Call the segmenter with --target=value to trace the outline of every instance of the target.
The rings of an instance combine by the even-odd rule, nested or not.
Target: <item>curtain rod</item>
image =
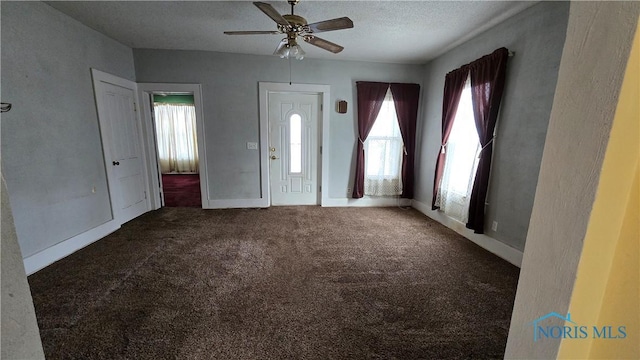
[[[508,57],[513,57],[515,56],[515,52],[510,50],[508,50]]]

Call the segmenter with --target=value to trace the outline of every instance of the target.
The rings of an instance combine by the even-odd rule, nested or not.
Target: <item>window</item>
[[[365,195],[376,196],[396,196],[402,193],[401,171],[403,144],[393,99],[389,89],[386,94],[382,107],[370,132],[364,144],[365,156],[365,170],[364,191]]]
[[[302,173],[302,117],[298,114],[293,114],[289,117],[290,125],[290,135],[289,139],[290,143],[290,173],[294,174],[298,174]]]
[[[198,173],[199,164],[197,144],[195,106],[192,104],[154,103],[154,113],[158,155],[160,167],[163,174],[168,173]]]
[[[446,161],[443,175],[436,203],[448,216],[464,223],[468,220],[469,201],[478,162],[478,157],[480,146],[473,113],[470,80],[467,78],[460,100],[449,139],[446,145]]]

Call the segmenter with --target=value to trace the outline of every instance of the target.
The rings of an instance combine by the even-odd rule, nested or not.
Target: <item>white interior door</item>
[[[268,100],[270,177],[271,205],[313,205],[318,204],[318,155],[319,151],[318,138],[318,119],[320,115],[320,106],[321,98],[318,94],[282,93],[270,93]]]
[[[106,79],[102,78],[94,73],[94,82],[98,112],[112,203],[115,219],[122,223],[126,222],[148,211],[148,205],[146,188],[145,169],[141,144],[140,129],[136,114],[135,95],[135,84],[126,80],[113,77],[111,82],[108,73]]]

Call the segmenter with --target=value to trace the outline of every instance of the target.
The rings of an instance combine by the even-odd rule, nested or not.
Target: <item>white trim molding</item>
[[[381,207],[404,206],[412,206],[412,200],[408,199],[393,197],[372,197],[367,196],[358,199],[346,198],[327,198],[322,205],[324,207]]]
[[[467,239],[479,246],[518,267],[521,267],[523,252],[484,234],[476,234],[471,230],[466,228],[464,224],[453,219],[445,215],[441,212],[432,210],[430,206],[414,199],[411,206],[428,217],[453,230]]]
[[[120,228],[120,226],[115,219],[110,221],[82,233],[29,256],[23,259],[26,274],[30,275],[63,258],[103,238]]]
[[[271,206],[270,191],[269,166],[269,149],[268,98],[268,93],[297,93],[318,94],[322,96],[322,116],[318,124],[318,131],[321,136],[322,150],[320,156],[320,163],[318,179],[322,190],[320,193],[320,203],[323,207],[329,200],[328,196],[329,192],[329,156],[324,155],[330,153],[329,145],[330,101],[330,85],[310,84],[298,84],[263,82],[259,82],[260,132],[261,194],[262,192],[261,205],[256,207],[267,207]]]
[[[216,209],[239,208],[264,208],[269,206],[265,206],[263,199],[212,199],[207,202],[205,207],[205,203],[203,203],[203,208],[208,209]]]

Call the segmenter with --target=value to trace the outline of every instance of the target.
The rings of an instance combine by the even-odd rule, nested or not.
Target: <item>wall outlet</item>
[[[347,190],[347,196],[351,196],[352,192],[352,188],[348,187]]]
[[[258,148],[258,143],[256,142],[247,142],[247,149],[252,150],[257,150]]]
[[[494,231],[497,231],[498,226],[498,222],[497,221],[493,221],[492,224],[491,228],[493,232]]]

